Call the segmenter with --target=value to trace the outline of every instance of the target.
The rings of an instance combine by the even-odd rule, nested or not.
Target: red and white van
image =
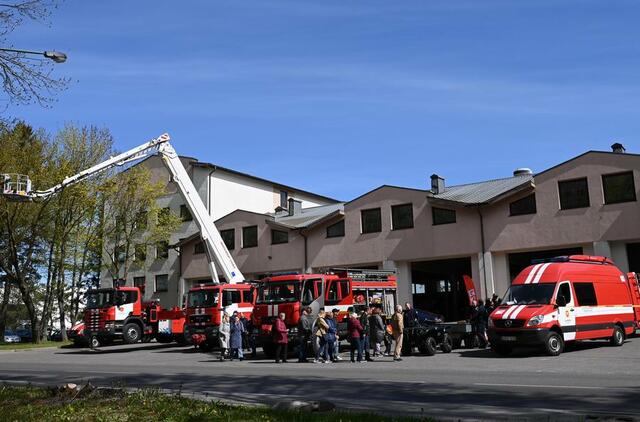
[[[613,346],[622,346],[626,336],[632,334],[638,327],[640,292],[635,275],[626,275],[618,269],[610,259],[598,256],[573,255],[550,259],[525,268],[514,280],[505,295],[500,306],[493,311],[489,318],[488,331],[492,349],[500,355],[508,355],[514,347],[522,346],[541,345],[547,354],[555,356],[561,354],[567,341],[608,339]]]

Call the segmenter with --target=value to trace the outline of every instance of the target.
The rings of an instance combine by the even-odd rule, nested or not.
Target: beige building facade
[[[258,278],[267,273],[290,271],[314,272],[336,267],[359,267],[397,270],[400,300],[413,302],[416,306],[444,314],[450,321],[463,318],[465,310],[464,274],[472,277],[480,297],[503,294],[513,277],[533,260],[568,254],[592,254],[610,256],[623,271],[640,271],[640,207],[637,200],[640,183],[640,155],[625,153],[621,146],[614,145],[615,152],[590,151],[535,175],[527,169],[517,170],[512,177],[448,187],[444,178],[434,175],[424,190],[390,186],[382,186],[346,203],[335,203],[309,207],[292,200],[285,211],[263,213],[238,209],[216,220],[216,226],[224,233],[234,258],[247,278]],[[186,287],[209,279],[205,256],[198,252],[199,235],[195,234],[179,242],[181,278]]]

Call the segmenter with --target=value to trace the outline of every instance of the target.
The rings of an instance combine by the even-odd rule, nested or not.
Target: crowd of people
[[[330,311],[321,310],[314,316],[311,307],[302,308],[296,334],[291,334],[285,323],[285,313],[280,313],[271,327],[272,341],[275,347],[275,363],[286,363],[289,351],[289,343],[295,343],[298,362],[330,363],[342,360],[339,353],[342,342],[348,343],[351,363],[365,363],[380,357],[392,357],[394,361],[401,361],[402,350],[405,328],[411,328],[418,324],[418,313],[407,302],[404,309],[397,305],[388,325],[380,307],[372,306],[358,313],[352,311],[346,319],[346,338],[342,338],[339,329],[339,318],[344,317],[337,308]],[[219,329],[219,336],[221,349],[220,360],[244,360],[244,349],[250,349],[255,356],[255,345],[251,342],[249,322],[241,313],[234,312],[231,316],[224,312]],[[500,303],[498,296],[494,294],[491,299],[473,301],[470,312],[469,319],[477,336],[480,347],[488,347],[487,327],[489,315]]]

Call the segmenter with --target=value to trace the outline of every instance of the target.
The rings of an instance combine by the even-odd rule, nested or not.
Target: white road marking
[[[577,386],[555,385],[535,385],[521,384],[517,384],[485,383],[474,383],[474,385],[481,386],[511,387],[534,388],[543,388],[547,389],[551,388],[572,389],[587,389],[594,390],[611,389],[611,387],[589,386]]]

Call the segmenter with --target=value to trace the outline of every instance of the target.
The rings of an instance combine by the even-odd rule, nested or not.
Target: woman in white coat
[[[225,312],[222,317],[219,332],[219,336],[221,349],[220,360],[223,361],[228,352],[229,348],[230,336],[230,324],[229,315]]]

